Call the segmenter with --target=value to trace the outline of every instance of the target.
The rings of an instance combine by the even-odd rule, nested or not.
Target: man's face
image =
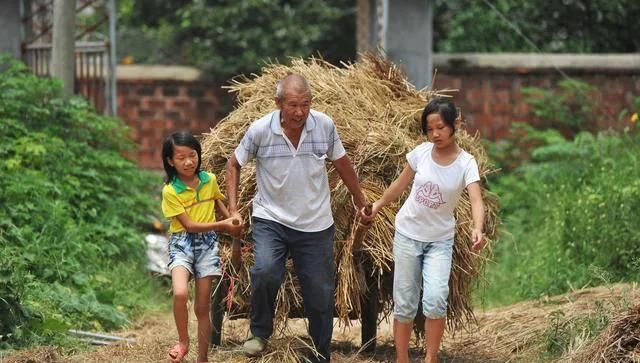
[[[311,98],[308,92],[285,91],[284,96],[282,100],[276,98],[276,103],[281,112],[281,120],[283,127],[291,129],[298,129],[303,127],[310,112]]]

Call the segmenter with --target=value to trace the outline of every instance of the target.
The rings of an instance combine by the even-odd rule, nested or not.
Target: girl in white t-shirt
[[[477,251],[483,247],[484,206],[481,195],[478,167],[474,157],[459,147],[456,142],[455,125],[457,110],[453,103],[442,98],[435,98],[425,108],[421,117],[422,131],[428,136],[428,142],[423,143],[407,154],[407,165],[399,176],[373,205],[371,215],[366,216],[363,209],[360,213],[364,223],[370,222],[382,207],[398,198],[413,181],[410,194],[396,216],[393,251],[394,257],[394,282],[393,287],[394,309],[394,334],[396,353],[396,363],[408,363],[409,341],[414,319],[418,309],[421,287],[423,291],[422,305],[425,322],[426,355],[425,363],[436,363],[441,339],[445,328],[445,324],[455,227],[454,210],[465,187],[470,197],[473,220],[472,248]]]

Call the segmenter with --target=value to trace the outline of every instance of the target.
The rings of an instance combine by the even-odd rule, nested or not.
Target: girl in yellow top
[[[229,216],[225,206],[221,201],[224,197],[221,193],[214,174],[200,170],[201,164],[201,146],[195,137],[187,132],[175,132],[164,141],[162,151],[163,163],[166,174],[166,184],[162,191],[162,210],[165,217],[171,219],[169,245],[169,266],[172,276],[173,302],[173,311],[179,338],[178,343],[168,352],[168,358],[174,362],[180,362],[188,352],[189,347],[187,302],[188,298],[188,280],[194,275],[196,288],[195,301],[195,311],[198,323],[198,355],[197,362],[208,362],[207,356],[210,332],[209,305],[213,277],[221,274],[216,231],[224,231],[238,236],[241,227],[233,224],[231,218],[216,222],[215,211],[216,205],[225,217]]]

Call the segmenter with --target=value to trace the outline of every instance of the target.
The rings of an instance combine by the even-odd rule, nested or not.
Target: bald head
[[[296,74],[289,74],[282,79],[277,83],[276,90],[276,98],[280,101],[284,101],[285,94],[289,93],[298,95],[307,93],[310,98],[311,96],[311,90],[308,82],[303,76]]]

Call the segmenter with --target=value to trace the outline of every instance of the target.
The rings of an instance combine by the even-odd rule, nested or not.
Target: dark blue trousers
[[[335,286],[335,269],[333,249],[335,231],[334,226],[320,232],[301,232],[272,221],[253,217],[252,232],[255,244],[254,251],[255,262],[250,271],[251,283],[251,331],[254,336],[266,339],[270,337],[273,331],[273,322],[277,293],[285,277],[285,263],[288,254],[292,257],[296,274],[301,284],[305,313],[309,323],[309,333],[319,353],[328,359],[330,355],[330,345],[333,328],[334,296]]]

